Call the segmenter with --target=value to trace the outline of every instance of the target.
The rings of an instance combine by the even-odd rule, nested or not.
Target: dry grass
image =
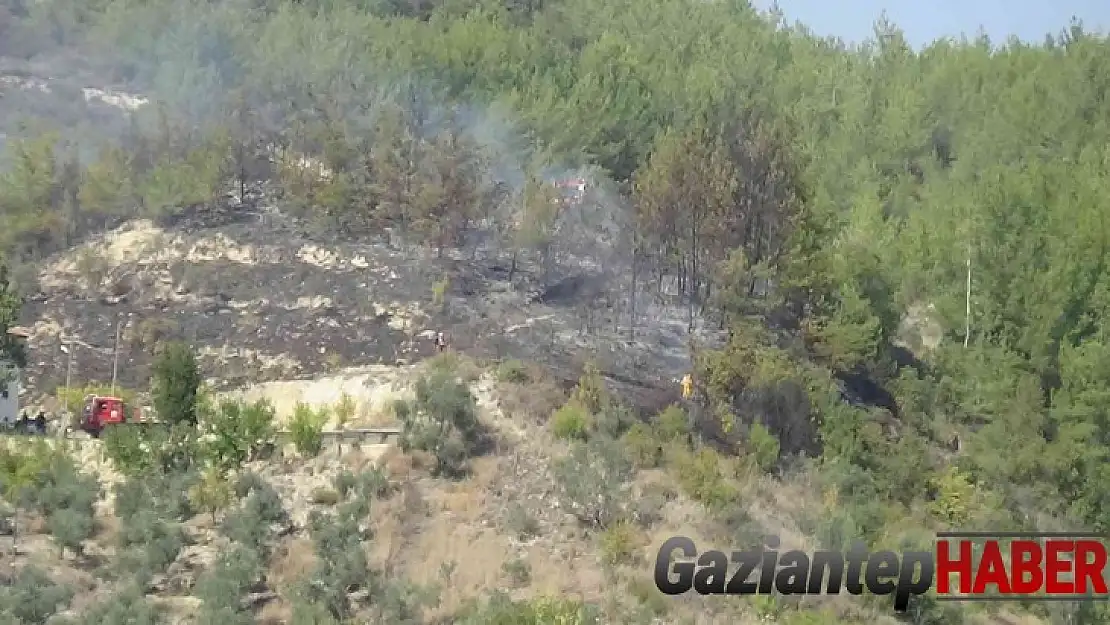
[[[256,622],[260,625],[285,625],[291,622],[292,616],[292,606],[287,602],[280,598],[263,606],[256,616]]]
[[[268,573],[268,580],[272,581],[275,587],[284,588],[311,572],[316,563],[316,559],[313,542],[308,538],[300,537],[287,537],[278,546],[272,558]]]
[[[547,422],[553,412],[566,402],[566,393],[557,385],[551,382],[534,382],[528,384],[498,383],[497,389],[501,407],[506,415],[531,424],[543,424]]]

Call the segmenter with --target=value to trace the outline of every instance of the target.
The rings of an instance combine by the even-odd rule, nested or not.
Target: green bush
[[[58,622],[57,625],[158,625],[165,622],[164,617],[152,602],[148,601],[139,586],[129,584],[127,587],[98,602],[82,613],[79,620]]]
[[[104,451],[106,456],[124,476],[147,477],[160,473],[172,473],[192,470],[200,455],[197,429],[189,425],[178,425],[172,426],[157,425],[148,427],[118,426],[107,428],[102,437]]]
[[[29,487],[34,487],[41,483],[44,472],[48,471],[51,464],[60,453],[51,448],[43,441],[35,441],[29,447],[16,449],[0,448],[0,485],[3,489],[4,496],[10,501],[15,502],[19,500],[21,491]]]
[[[778,462],[780,451],[780,442],[767,428],[758,423],[751,425],[748,436],[748,445],[756,463],[764,471],[770,471]]]
[[[110,427],[101,435],[102,447],[105,454],[119,472],[126,476],[137,476],[148,475],[155,469],[155,461],[142,430],[135,427]]]
[[[371,466],[357,475],[345,470],[338,473],[333,479],[333,487],[340,498],[344,499],[351,495],[369,500],[375,498],[387,497],[393,490],[394,485],[390,483],[388,476],[382,468],[375,466]]]
[[[628,564],[634,561],[640,538],[634,525],[629,522],[621,520],[604,529],[600,537],[600,551],[603,563],[612,566],[622,564]]]
[[[246,625],[256,622],[242,600],[263,576],[264,564],[257,551],[238,544],[232,551],[226,553],[217,561],[216,565],[204,573],[197,582],[196,595],[201,599],[200,622],[206,625]]]
[[[67,586],[56,583],[45,571],[33,565],[29,565],[19,570],[12,580],[0,588],[0,622],[22,625],[43,625],[62,608],[69,604],[74,594],[73,590]]]
[[[622,439],[630,459],[637,468],[652,468],[659,465],[662,454],[662,448],[653,431],[650,427],[642,423],[636,423],[624,435]]]
[[[347,393],[343,393],[334,407],[334,411],[339,428],[345,427],[354,417],[357,409],[357,404],[353,397]]]
[[[24,460],[16,470],[16,476],[30,466],[37,466],[37,473],[21,482],[15,491],[15,497],[20,506],[37,512],[46,518],[49,530],[62,553],[67,549],[81,555],[83,542],[94,532],[94,505],[99,496],[100,486],[95,477],[81,473],[69,457],[59,453],[52,453],[45,456],[47,462],[44,467],[36,461]]]
[[[215,522],[217,513],[231,504],[233,495],[233,489],[223,472],[216,467],[212,467],[205,471],[201,479],[188,490],[188,498],[196,509],[210,514],[213,522]]]
[[[679,484],[689,497],[702,503],[716,511],[724,510],[736,503],[738,495],[736,489],[727,482],[721,467],[719,454],[706,448],[693,452],[684,447],[672,445],[665,452],[668,466],[674,470]]]
[[[580,402],[571,400],[553,414],[551,420],[551,428],[554,435],[559,438],[569,440],[587,440],[592,419],[590,414]]]
[[[628,482],[632,475],[632,466],[628,461],[619,442],[603,438],[596,438],[588,441],[575,443],[569,455],[559,459],[553,465],[554,476],[564,502],[564,508],[576,515],[580,522],[592,527],[604,529],[623,517],[628,500]]]
[[[652,424],[655,434],[660,442],[667,443],[677,441],[688,442],[691,434],[690,424],[688,415],[680,406],[670,405],[656,416]]]
[[[273,487],[266,482],[252,490],[239,509],[228,512],[223,521],[222,530],[228,538],[260,554],[268,554],[275,529],[279,529],[288,524],[289,516],[279,495]]]
[[[293,415],[289,423],[290,436],[297,452],[306,457],[313,457],[319,454],[322,449],[323,441],[322,433],[329,418],[328,408],[322,407],[315,410],[310,406],[304,403],[298,402],[295,407]]]
[[[214,408],[204,410],[200,420],[203,434],[203,455],[220,470],[230,470],[258,457],[273,446],[275,439],[275,410],[269,402],[262,400],[250,403],[235,399],[224,399]]]
[[[48,530],[59,548],[60,554],[64,555],[66,549],[78,555],[82,555],[84,541],[91,536],[95,528],[95,524],[92,514],[77,510],[67,509],[60,509],[51,514],[47,520]]]
[[[308,603],[326,607],[333,618],[343,620],[351,618],[353,610],[350,594],[353,589],[381,587],[380,575],[371,571],[362,543],[364,537],[359,528],[360,512],[349,508],[341,508],[337,514],[322,514],[314,511],[310,517],[310,529],[317,557],[317,565],[298,590],[297,594]]]
[[[402,425],[401,448],[406,451],[415,449],[431,453],[437,461],[434,470],[435,475],[458,476],[464,474],[467,468],[467,459],[478,449],[481,439],[481,429],[477,414],[477,403],[467,384],[460,380],[450,369],[435,368],[427,375],[420,376],[415,385],[415,398],[410,401],[397,401],[394,406],[394,411]]]
[[[499,365],[497,371],[497,379],[502,382],[514,384],[525,384],[531,381],[531,376],[525,364],[519,360],[508,360]]]
[[[498,592],[485,601],[473,603],[463,609],[454,621],[459,625],[600,625],[602,621],[600,609],[596,606],[569,599],[542,597],[526,601],[515,601],[505,594]]]

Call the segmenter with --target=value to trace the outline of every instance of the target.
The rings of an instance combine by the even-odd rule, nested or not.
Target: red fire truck
[[[128,405],[120,397],[90,395],[85,398],[83,410],[79,424],[79,428],[94,437],[98,437],[106,427],[119,424],[136,424],[145,423],[139,409]]]

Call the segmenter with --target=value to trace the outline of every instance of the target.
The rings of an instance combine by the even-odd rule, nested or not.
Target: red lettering
[[[1102,542],[1094,540],[1076,540],[1075,545],[1075,592],[1079,594],[1085,594],[1089,592],[1088,581],[1093,588],[1090,592],[1097,594],[1108,594],[1107,582],[1104,576],[1108,558],[1106,547]]]
[[[971,594],[985,594],[987,584],[994,584],[999,594],[1011,594],[1010,584],[1003,557],[997,541],[991,541],[986,543],[975,578]]]
[[[936,565],[937,594],[943,595],[951,593],[950,586],[950,576],[954,574],[959,575],[959,594],[970,594],[972,585],[972,544],[966,540],[958,542],[959,556],[956,560],[950,556],[949,547],[949,541],[945,540],[937,540]]]
[[[1073,581],[1059,579],[1062,574],[1072,573],[1071,559],[1063,555],[1070,553],[1074,550],[1074,542],[1070,540],[1046,540],[1045,545],[1045,594],[1073,594],[1075,585]]]
[[[1042,588],[1044,577],[1042,570],[1042,551],[1039,543],[1032,540],[1013,540],[1010,545],[1011,577],[1011,591],[1016,594],[1034,594]],[[1105,552],[1103,554],[1105,560]]]

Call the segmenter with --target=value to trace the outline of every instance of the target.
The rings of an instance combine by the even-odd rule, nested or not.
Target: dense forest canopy
[[[970,528],[1110,528],[1110,381],[1108,224],[1101,206],[1110,191],[1110,42],[1077,25],[1040,43],[941,40],[914,52],[893,24],[878,23],[873,40],[856,48],[791,27],[739,0],[457,0],[431,1],[131,0],[8,2],[0,14],[0,52],[13,56],[50,55],[65,47],[85,50],[87,64],[159,100],[113,137],[88,133],[97,157],[71,149],[77,135],[39,134],[9,145],[10,164],[0,187],[1,243],[14,264],[31,262],[94,229],[138,213],[161,215],[223,193],[225,179],[273,177],[301,213],[346,236],[370,236],[387,225],[445,247],[458,246],[475,227],[496,229],[506,249],[556,257],[559,220],[541,183],[547,172],[597,166],[614,183],[598,209],[628,227],[604,241],[647,291],[674,282],[694,311],[731,328],[729,343],[698,350],[699,374],[723,440],[743,448],[753,422],[779,437],[782,458],[773,471],[790,471],[797,451],[815,456],[843,511],[825,537],[886,536],[901,524]],[[327,176],[258,157],[266,145],[283,154],[310,154],[326,165]],[[869,388],[863,403],[842,401],[845,388]]]

